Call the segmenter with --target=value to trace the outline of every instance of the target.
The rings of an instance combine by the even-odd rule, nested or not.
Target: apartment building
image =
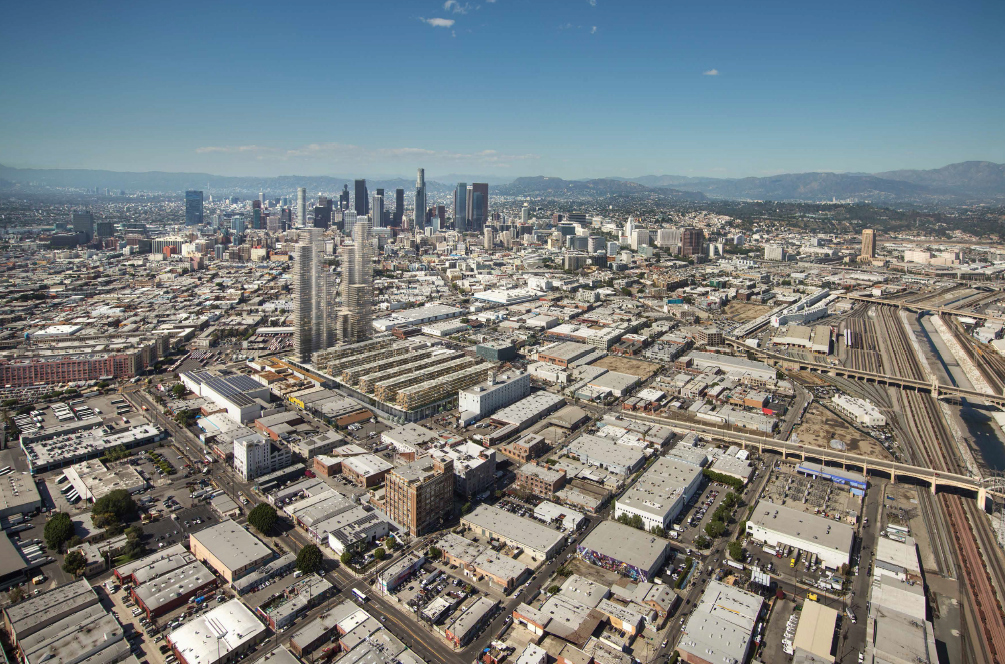
[[[422,457],[408,464],[394,469],[387,474],[385,480],[385,510],[389,518],[407,529],[410,535],[421,535],[435,528],[442,519],[447,517],[452,509],[455,478],[452,459],[439,460],[431,457]]]

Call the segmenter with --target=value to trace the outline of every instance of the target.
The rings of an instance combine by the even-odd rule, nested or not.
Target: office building
[[[285,468],[293,462],[290,449],[283,445],[277,445],[260,434],[256,433],[234,439],[234,468],[247,481]]]
[[[435,529],[444,520],[449,517],[453,509],[453,496],[455,484],[453,461],[423,457],[415,461],[392,470],[385,476],[385,511],[389,518],[407,530],[410,535],[417,536]]]
[[[365,179],[356,179],[354,182],[354,207],[357,217],[368,215],[368,191]]]
[[[324,238],[322,229],[304,228],[299,231],[299,241],[294,250],[294,349],[299,360],[305,362],[310,360],[312,353],[333,345],[335,341],[335,310],[336,306],[333,277],[324,261]]]
[[[325,196],[319,196],[317,204],[314,209],[314,213],[313,228],[326,229],[332,227],[333,217],[333,202]]]
[[[685,257],[695,256],[701,254],[704,240],[703,230],[694,228],[684,228],[681,232],[681,255]]]
[[[194,190],[187,190],[185,193],[185,226],[202,225],[204,217],[203,210],[204,196],[202,191]]]
[[[307,215],[306,188],[300,187],[297,191],[297,209],[298,221],[297,226],[300,228],[305,228],[308,226],[307,219]]]
[[[500,375],[490,373],[486,382],[466,389],[460,390],[458,396],[458,409],[460,413],[459,418],[464,425],[477,421],[492,414],[499,409],[508,406],[529,395],[530,391],[530,377],[527,373],[514,370]]]
[[[376,228],[380,228],[384,227],[384,189],[377,188],[372,198],[371,211],[371,219],[372,227]]]
[[[73,232],[77,234],[80,242],[85,244],[91,241],[94,236],[94,221],[93,214],[89,211],[73,211],[71,214],[71,223]]]
[[[454,193],[454,223],[455,229],[459,232],[464,232],[467,228],[467,195],[468,189],[467,184],[462,182],[457,184]]]
[[[339,316],[338,325],[338,340],[343,343],[357,343],[369,339],[373,333],[372,316],[373,292],[373,246],[370,222],[364,219],[360,220],[357,215],[357,220],[352,229],[353,243],[342,246],[342,295],[343,309]]]
[[[521,210],[521,224],[529,224],[529,206],[525,203]]]
[[[233,216],[231,220],[231,230],[235,237],[235,240],[244,234],[246,229],[246,223],[244,215],[239,214]],[[239,243],[239,241],[235,241],[235,245]]]
[[[474,183],[468,187],[466,203],[466,230],[481,232],[488,220],[488,183]]]
[[[395,191],[395,202],[392,220],[392,226],[399,229],[402,225],[404,210],[404,188],[397,188]]]
[[[875,229],[864,229],[862,233],[862,242],[860,258],[862,261],[871,260],[876,257],[875,234]]]
[[[414,228],[422,231],[425,227],[427,206],[426,187],[424,177],[424,168],[419,168],[417,172],[417,176],[414,201]]]

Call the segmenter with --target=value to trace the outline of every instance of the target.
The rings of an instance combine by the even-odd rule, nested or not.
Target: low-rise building
[[[229,583],[246,575],[275,557],[275,553],[259,539],[243,527],[231,520],[227,520],[189,535],[189,548],[194,556],[214,569]]]
[[[166,641],[181,664],[231,664],[237,661],[245,654],[252,651],[267,636],[266,627],[239,599],[232,599],[190,620],[167,635]]]
[[[541,497],[550,498],[565,486],[566,474],[565,469],[555,469],[533,463],[527,463],[516,470],[515,488]]]
[[[341,463],[342,473],[344,477],[355,484],[362,487],[372,487],[383,483],[385,476],[394,467],[391,463],[373,454],[365,454],[343,458]]]
[[[487,380],[472,387],[460,390],[458,396],[459,419],[462,427],[492,414],[501,408],[508,406],[530,394],[530,376],[525,372],[512,370],[497,374],[490,372]]]
[[[771,546],[786,545],[817,556],[825,567],[835,569],[849,563],[854,537],[854,528],[842,522],[770,502],[763,499],[758,501],[747,522],[747,534],[753,539]]]
[[[577,546],[577,554],[585,561],[607,570],[614,571],[636,581],[647,581],[654,578],[665,562],[670,549],[668,540],[634,528],[615,521],[604,521],[599,524]]]
[[[684,626],[677,648],[680,659],[691,664],[708,664],[712,662],[746,662],[750,650],[754,628],[759,618],[763,605],[762,597],[712,579]]]
[[[565,541],[565,535],[536,521],[518,516],[495,506],[483,504],[461,519],[461,525],[470,528],[481,536],[499,539],[513,547],[523,549],[535,560],[542,561],[550,558],[559,552]]]

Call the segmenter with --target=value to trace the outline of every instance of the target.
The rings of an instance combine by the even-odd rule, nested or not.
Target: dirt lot
[[[826,449],[835,449],[830,446],[831,439],[838,439],[846,445],[845,451],[878,459],[890,460],[891,456],[876,440],[860,432],[829,411],[814,402],[807,410],[802,423],[793,430],[800,443],[806,445]]]
[[[735,300],[728,303],[724,311],[727,317],[738,322],[744,322],[753,320],[771,311],[772,307],[770,305],[766,305],[735,301]]]
[[[602,585],[609,587],[615,583],[621,578],[618,573],[606,570],[588,563],[577,556],[575,556],[567,563],[567,567],[577,574]],[[564,578],[560,581],[564,582]]]
[[[611,371],[638,376],[644,382],[659,371],[660,365],[640,360],[613,355],[609,355],[592,364],[592,366],[597,366]]]

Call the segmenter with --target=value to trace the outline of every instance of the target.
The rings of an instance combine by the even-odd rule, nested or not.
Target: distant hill
[[[678,187],[701,192],[713,198],[723,199],[797,201],[819,202],[834,199],[885,203],[898,202],[941,202],[958,203],[976,201],[1005,201],[1005,165],[975,161],[954,164],[931,170],[904,170],[879,173],[797,173],[755,178],[707,178],[670,175],[646,175],[626,180],[650,187]]]
[[[562,199],[595,199],[616,196],[662,197],[693,201],[707,200],[703,194],[661,187],[657,188],[647,186],[631,181],[608,178],[585,180],[566,180],[556,177],[536,176],[516,178],[513,182],[495,188],[494,193],[501,196],[521,196]]]

